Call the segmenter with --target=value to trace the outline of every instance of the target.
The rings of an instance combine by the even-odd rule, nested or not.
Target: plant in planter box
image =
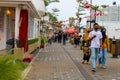
[[[39,40],[38,38],[36,38],[28,40],[28,45],[29,45],[33,44]]]
[[[40,48],[44,48],[45,42],[45,38],[43,38],[45,37],[41,38],[41,43]]]
[[[27,64],[26,66],[23,62],[19,61],[15,61],[13,57],[13,56],[8,55],[10,56],[5,55],[7,56],[0,56],[0,80],[23,80],[22,77],[22,71],[26,68]]]

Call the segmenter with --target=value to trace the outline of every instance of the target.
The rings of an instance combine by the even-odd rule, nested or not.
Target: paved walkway
[[[79,48],[74,48],[74,46],[70,44],[68,44],[65,46],[64,46],[61,44],[55,43],[46,47],[46,50],[41,50],[39,54],[37,56],[32,64],[32,67],[28,74],[27,73],[26,79],[29,80],[120,80],[120,59],[113,59],[109,53],[108,57],[107,64],[107,69],[105,69],[97,68],[97,72],[93,73],[92,71],[91,73],[91,65],[81,63],[82,59],[82,52]]]

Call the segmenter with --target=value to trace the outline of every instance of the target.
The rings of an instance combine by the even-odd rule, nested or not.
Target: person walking
[[[90,28],[88,27],[86,27],[84,31],[83,43],[82,47],[83,53],[83,59],[82,63],[85,63],[86,60],[88,65],[89,63],[90,57],[91,55],[89,46],[90,46],[89,42],[90,44],[89,38]]]
[[[107,54],[107,50],[108,52],[110,48],[109,43],[108,35],[106,35],[106,29],[104,28],[101,29],[102,37],[102,49],[101,49],[99,54],[101,55],[99,59],[97,60],[99,61],[98,66],[100,66],[105,69],[106,68],[106,64]]]
[[[63,45],[66,45],[67,34],[64,32],[62,37],[63,41]]]
[[[48,42],[51,46],[52,42],[52,38],[53,36],[52,32],[49,32],[48,35]]]
[[[75,47],[76,49],[79,42],[79,37],[77,33],[75,33],[74,36],[74,41]]]
[[[91,43],[90,42],[91,53],[92,67],[92,71],[95,72],[96,72],[96,64],[99,51],[99,50],[102,46],[102,33],[98,30],[99,24],[98,23],[94,23],[93,28],[94,28],[93,31],[92,30],[89,34],[89,36]]]
[[[58,36],[58,43],[61,43],[62,41],[62,33],[63,32],[59,31]]]

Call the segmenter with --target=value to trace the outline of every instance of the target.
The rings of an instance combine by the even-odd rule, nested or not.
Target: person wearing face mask
[[[106,29],[104,28],[102,28],[101,31],[103,37],[102,38],[102,49],[100,51],[101,58],[100,56],[98,66],[100,66],[105,69],[106,67],[106,63],[107,53],[107,49],[109,52],[109,48],[110,49],[108,36],[106,34]]]
[[[92,65],[91,63],[92,67],[92,71],[95,72],[96,72],[96,64],[99,51],[101,49],[102,45],[102,34],[99,30],[98,27],[99,27],[98,23],[94,23],[93,28],[94,28],[93,31],[92,30],[89,34],[89,38],[91,43],[90,42],[91,55]]]

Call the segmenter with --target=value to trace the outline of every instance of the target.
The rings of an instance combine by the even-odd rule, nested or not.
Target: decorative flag
[[[86,5],[83,7],[87,9],[91,7],[87,4],[88,5]]]
[[[88,8],[86,9],[90,8],[90,5],[89,5],[87,0],[84,0],[84,5],[85,3],[84,8]]]
[[[90,10],[90,15],[93,16],[102,16],[103,12],[100,10],[101,11],[97,11],[95,12],[94,10]]]
[[[88,3],[88,1],[87,0],[83,0],[83,1],[85,4],[86,6]]]
[[[99,13],[101,17],[103,13],[100,9],[100,12]]]

